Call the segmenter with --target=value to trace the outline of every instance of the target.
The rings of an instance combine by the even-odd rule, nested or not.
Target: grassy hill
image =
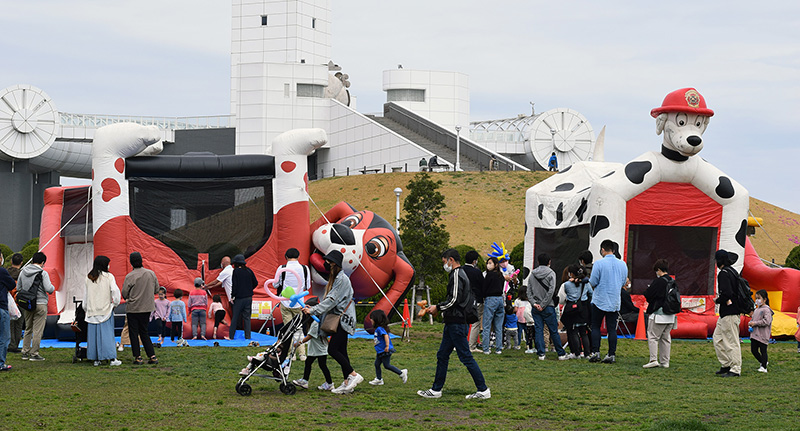
[[[432,173],[432,179],[442,181],[441,193],[445,196],[446,207],[443,213],[443,221],[451,236],[451,245],[467,244],[473,246],[484,255],[491,251],[492,242],[504,242],[509,252],[517,243],[524,241],[524,224],[525,194],[528,188],[552,175],[548,172],[517,172],[454,172]],[[346,201],[359,210],[365,209],[373,211],[392,223],[395,218],[396,197],[393,191],[397,186],[405,190],[414,173],[387,173],[328,178],[310,182],[309,193],[323,213],[340,201]],[[763,218],[764,230],[757,228],[756,233],[751,239],[757,252],[763,258],[782,264],[791,249],[800,242],[800,215],[785,210],[755,198],[751,198],[750,209],[753,215]],[[318,219],[322,214],[311,204],[311,221]],[[401,194],[401,212],[403,200],[407,194]]]

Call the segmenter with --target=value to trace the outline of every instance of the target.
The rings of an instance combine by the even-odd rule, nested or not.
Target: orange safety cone
[[[644,307],[640,307],[640,312],[638,318],[635,335],[635,340],[647,340],[645,325],[644,311]]]
[[[403,315],[403,327],[409,327],[409,329],[412,325],[412,321],[410,317],[408,302],[407,297],[405,300],[404,298]]]

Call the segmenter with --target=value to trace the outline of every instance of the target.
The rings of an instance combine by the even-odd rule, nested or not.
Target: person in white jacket
[[[94,259],[93,268],[88,274],[85,284],[84,301],[83,305],[88,329],[87,338],[87,359],[94,361],[94,366],[100,365],[102,361],[108,361],[110,366],[119,366],[122,362],[116,358],[113,311],[115,306],[119,305],[121,298],[120,291],[112,274],[108,272],[110,258],[100,255]]]

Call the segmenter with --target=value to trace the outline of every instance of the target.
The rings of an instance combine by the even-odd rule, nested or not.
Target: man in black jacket
[[[484,276],[477,266],[477,262],[480,256],[476,250],[471,250],[465,254],[465,265],[462,267],[469,280],[471,290],[477,306],[477,311],[480,319],[471,325],[469,332],[469,346],[471,352],[481,352],[482,350],[477,348],[477,341],[481,331],[482,326],[483,306],[483,288]]]
[[[470,352],[467,339],[467,327],[465,313],[465,309],[471,299],[469,280],[464,272],[460,267],[460,256],[457,250],[449,249],[442,254],[443,269],[450,274],[447,289],[447,295],[444,301],[431,306],[427,310],[430,314],[441,310],[444,323],[443,337],[437,355],[437,364],[435,378],[431,389],[417,391],[418,395],[427,398],[440,398],[446,378],[449,359],[454,347],[460,360],[466,367],[471,375],[478,391],[465,397],[469,399],[486,399],[491,398],[491,393],[485,382],[483,375],[477,363]]]
[[[739,338],[739,328],[741,316],[734,302],[738,281],[738,274],[732,266],[733,262],[728,252],[721,249],[715,253],[716,266],[720,269],[717,277],[718,297],[714,300],[719,306],[719,317],[713,335],[713,342],[717,357],[721,365],[721,369],[715,373],[722,377],[740,377],[742,359]]]

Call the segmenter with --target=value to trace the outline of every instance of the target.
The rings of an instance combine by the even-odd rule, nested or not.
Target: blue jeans
[[[599,353],[600,349],[601,336],[600,331],[603,319],[605,319],[608,336],[608,342],[609,346],[608,355],[613,356],[615,355],[617,344],[617,312],[613,311],[607,312],[599,309],[596,305],[592,304],[591,309],[591,347],[592,353]]]
[[[498,351],[502,350],[503,330],[502,330],[505,319],[504,300],[503,296],[492,296],[484,298],[483,328],[482,341],[482,346],[484,353],[490,350],[489,342],[490,343],[491,331],[493,328],[496,335],[495,342],[495,347]]]
[[[239,298],[235,299],[232,309],[232,315],[231,324],[229,328],[229,336],[232,341],[235,337],[236,329],[241,320],[245,335],[245,339],[251,339],[251,315],[252,297],[247,297],[245,298]]]
[[[388,370],[396,374],[401,375],[402,371],[390,363],[392,353],[385,353],[376,356],[376,359],[374,364],[376,372],[376,379],[382,379],[381,365]]]
[[[7,353],[10,340],[10,315],[7,310],[0,309],[0,367],[4,367],[6,364]]]
[[[544,325],[546,324],[550,333],[550,337],[553,342],[558,356],[562,356],[567,354],[561,345],[561,339],[558,333],[558,323],[556,318],[555,307],[549,306],[540,311],[533,307],[532,312],[535,328],[534,327],[535,335],[534,337],[536,350],[539,356],[545,355],[546,351],[546,347],[544,339]]]
[[[465,365],[473,380],[478,391],[483,391],[487,389],[483,375],[477,363],[470,352],[467,337],[467,325],[459,323],[445,323],[440,347],[437,353],[437,362],[435,378],[431,389],[437,391],[441,391],[445,383],[449,363],[449,359],[454,347],[456,351],[460,361]],[[498,339],[502,338],[502,332],[498,332]]]

